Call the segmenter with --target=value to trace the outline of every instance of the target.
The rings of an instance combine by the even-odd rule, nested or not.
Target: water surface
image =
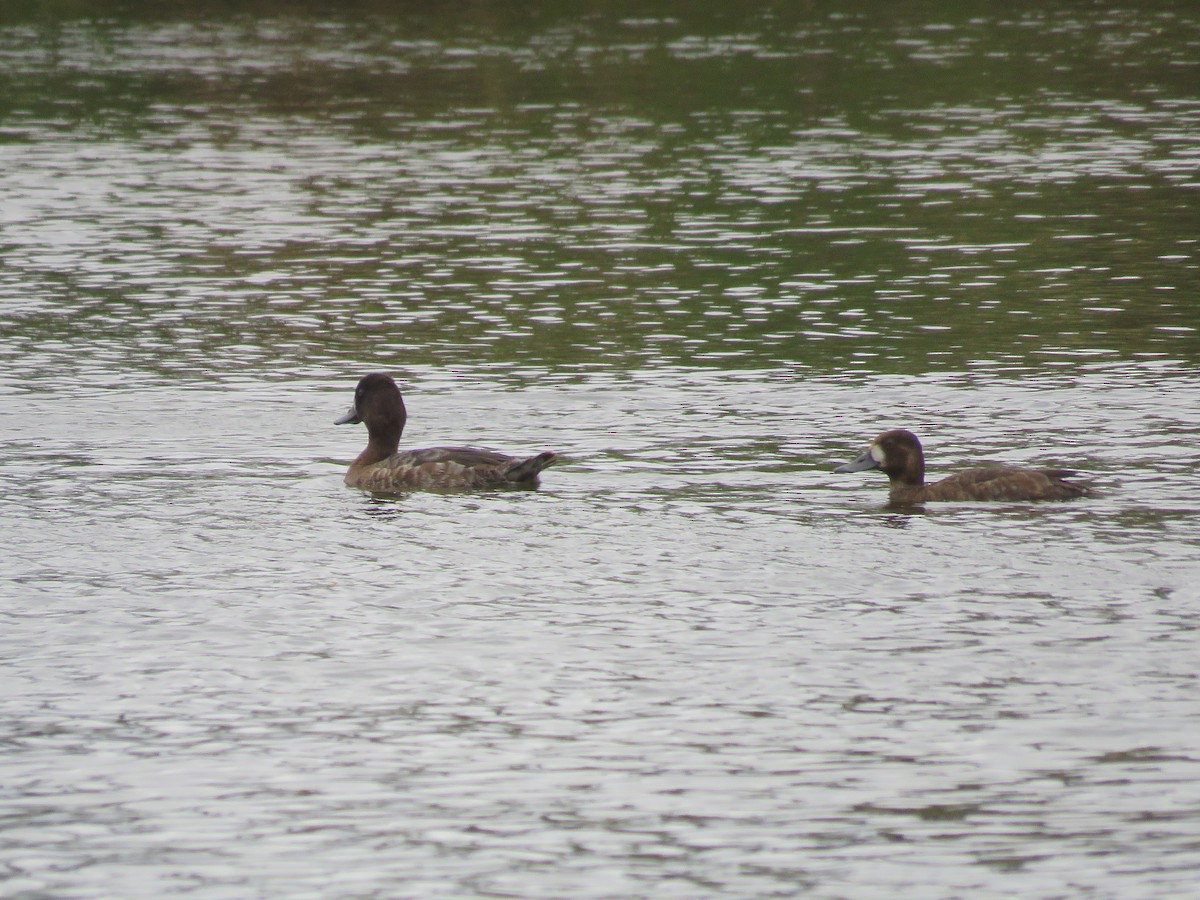
[[[0,108],[0,574],[0,737],[0,886],[10,896],[1185,896],[1200,869],[1196,680],[1200,527],[1194,488],[1200,413],[1196,208],[1199,19],[1187,3],[1124,10],[822,7],[701,13],[669,5],[586,14],[551,4],[474,6],[457,17],[374,5],[167,14],[134,6],[0,17],[5,100]],[[410,446],[462,443],[567,456],[537,491],[371,498],[340,484],[364,431],[333,425],[363,372],[392,371],[407,392]],[[1102,494],[1083,503],[889,509],[881,476],[832,474],[880,429],[904,425],[923,436],[934,473],[987,460],[1076,467]]]

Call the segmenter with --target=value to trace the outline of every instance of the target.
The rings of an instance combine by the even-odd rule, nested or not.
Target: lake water
[[[1200,300],[1200,10],[1187,1],[1108,10],[1083,4],[808,4],[692,9],[690,4],[356,5],[160,6],[81,2],[0,13],[0,891],[5,897],[1200,897]],[[366,371],[392,372],[407,393],[410,447],[450,443],[565,455],[536,491],[370,497],[341,484],[366,432],[334,424]],[[982,461],[1072,466],[1102,494],[1079,503],[889,507],[880,474],[833,475],[885,427],[921,434],[933,476]]]

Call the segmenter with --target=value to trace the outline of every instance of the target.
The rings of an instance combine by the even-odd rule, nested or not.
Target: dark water
[[[1194,895],[1200,868],[1200,660],[1199,320],[1200,14],[1187,2],[1105,9],[1082,5],[805,4],[696,10],[687,5],[194,5],[186,15],[152,6],[68,3],[0,9],[0,892],[6,896],[1113,897]],[[340,484],[363,430],[333,426],[361,373],[391,371],[407,390],[410,445],[464,443],[568,456],[536,492],[370,498]],[[1085,503],[887,509],[881,476],[831,474],[880,430],[901,425],[921,434],[936,473],[984,460],[1074,466],[1103,493]]]

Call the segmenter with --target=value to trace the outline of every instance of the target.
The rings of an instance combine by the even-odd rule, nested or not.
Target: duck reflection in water
[[[916,436],[907,430],[897,429],[881,433],[862,454],[852,461],[835,469],[838,474],[878,469],[888,476],[890,484],[890,502],[897,505],[918,504],[930,501],[998,501],[1063,500],[1090,496],[1094,493],[1086,486],[1064,480],[1075,474],[1070,470],[992,466],[968,469],[931,484],[925,484],[925,463],[922,447]]]

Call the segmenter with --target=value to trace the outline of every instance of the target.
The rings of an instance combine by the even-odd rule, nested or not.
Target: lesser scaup
[[[557,455],[550,450],[522,460],[491,451],[458,447],[443,447],[401,451],[397,449],[408,416],[401,393],[391,376],[375,372],[364,377],[357,384],[353,407],[334,424],[367,424],[369,444],[352,463],[345,477],[346,485],[381,492],[400,492],[417,489],[434,490],[509,487],[537,487],[539,472],[557,461]]]
[[[1055,469],[1035,469],[1001,466],[968,469],[931,484],[924,482],[925,466],[922,448],[916,436],[907,430],[897,429],[880,434],[865,452],[852,461],[833,470],[839,474],[878,468],[890,478],[890,501],[899,504],[915,504],[930,501],[998,501],[1063,500],[1092,495],[1092,491],[1085,486],[1065,481],[1074,472]]]

